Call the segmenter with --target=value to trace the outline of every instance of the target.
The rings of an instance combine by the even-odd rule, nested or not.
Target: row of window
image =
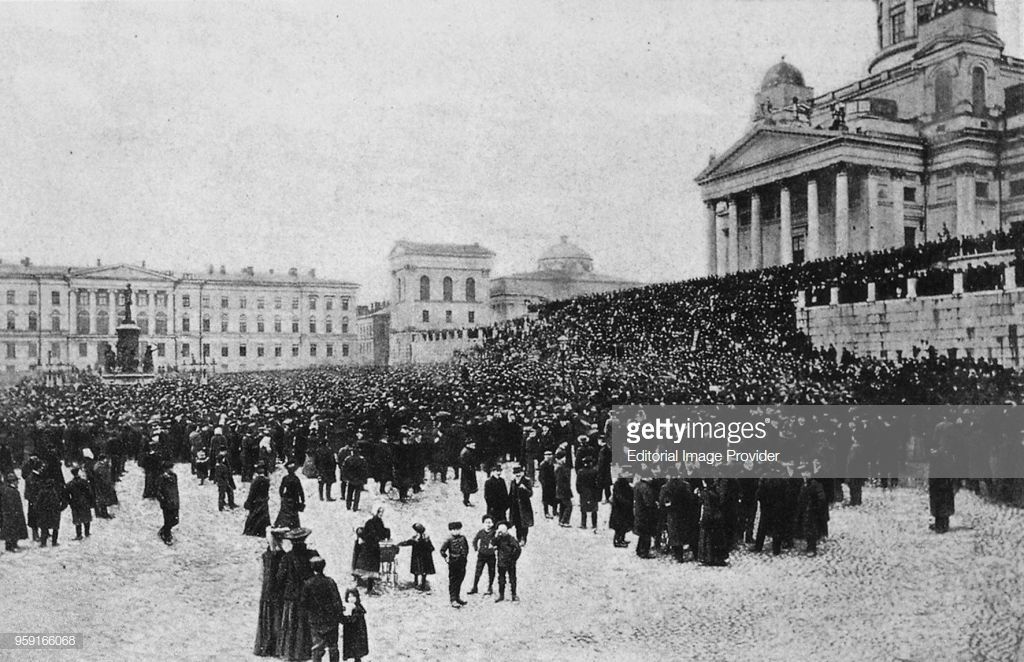
[[[6,359],[17,359],[19,355],[17,343],[4,343]],[[47,359],[52,360],[61,360],[61,343],[51,343]],[[78,343],[77,349],[79,358],[89,358],[89,343]],[[167,348],[165,343],[156,343],[154,355],[159,358],[167,357]],[[25,344],[27,358],[37,358],[37,347],[35,343]],[[336,356],[334,343],[326,343],[324,347],[325,356],[329,358]],[[237,357],[242,358],[248,357],[248,345],[240,343],[237,347]],[[254,355],[258,358],[265,358],[267,349],[264,345],[256,345]],[[181,346],[181,356],[187,358],[191,356],[191,346],[184,342]],[[318,344],[309,344],[309,356],[314,358],[318,356],[319,348]],[[274,358],[280,358],[284,355],[282,346],[277,345],[272,348]],[[230,358],[230,347],[223,344],[220,348],[220,355],[224,358]],[[203,343],[203,357],[210,358],[211,344]],[[292,345],[291,350],[291,356],[295,358],[300,356],[300,345]],[[342,344],[340,348],[342,357],[349,357],[349,344]]]
[[[110,292],[106,290],[91,291],[87,290],[76,290],[74,294],[74,300],[80,306],[88,306],[93,295],[97,306],[108,306],[110,302]],[[150,296],[146,290],[135,291],[134,306],[149,306]],[[164,291],[158,291],[153,296],[154,304],[158,307],[166,307],[168,303],[168,294]],[[6,304],[11,305],[17,304],[17,292],[13,290],[6,290]],[[28,305],[38,305],[38,293],[35,289],[27,292]],[[61,291],[51,291],[51,305],[61,305]],[[325,296],[324,301],[324,309],[333,310],[335,306],[334,296]],[[182,308],[190,308],[192,304],[192,295],[181,295]],[[316,310],[320,296],[311,295],[308,300],[310,310]],[[116,302],[119,307],[125,307],[125,293],[119,290],[116,295]],[[266,297],[256,297],[256,309],[266,309]],[[238,298],[238,307],[245,310],[248,306],[248,298],[243,296]],[[274,309],[283,309],[283,298],[279,296],[273,299]],[[340,309],[346,312],[349,308],[349,299],[342,297],[340,301]],[[291,309],[299,310],[300,299],[294,296],[291,300]],[[210,307],[210,295],[202,295],[202,305],[206,308]],[[221,296],[221,308],[229,308],[229,297]]]
[[[422,310],[421,317],[422,322],[426,323],[430,322],[430,310]],[[447,310],[445,313],[445,323],[453,323],[453,311]],[[471,324],[475,323],[475,311],[468,311],[467,316],[467,322]]]
[[[420,277],[419,284],[419,301],[430,301],[432,296],[431,287],[431,279],[425,275]],[[447,302],[454,301],[454,280],[450,277],[444,277],[442,281],[442,300]],[[465,301],[470,302],[476,302],[476,284],[474,278],[470,277],[465,280],[463,292]],[[404,300],[405,296],[404,287],[404,279],[400,279],[398,283],[399,290],[398,295],[398,300]]]
[[[87,310],[80,310],[76,316],[75,325],[75,333],[83,335],[91,333],[93,328],[91,316]],[[94,332],[102,335],[111,333],[110,314],[102,310],[96,314]],[[156,313],[154,320],[154,334],[165,336],[168,332],[168,316],[163,313]],[[149,317],[144,312],[136,316],[135,321],[143,335],[148,335],[150,331]],[[31,310],[27,315],[27,331],[39,331],[38,314]],[[18,331],[17,314],[10,310],[6,316],[6,331]],[[54,311],[50,317],[50,331],[61,331],[61,313]],[[249,333],[248,319],[243,315],[238,320],[237,329],[238,333]],[[334,321],[328,317],[324,322],[324,333],[334,333]],[[257,316],[255,329],[257,333],[265,333],[265,320]],[[310,317],[308,327],[310,333],[318,333],[318,319]],[[202,331],[207,332],[211,331],[211,318],[205,314],[202,321]],[[220,319],[220,332],[229,332],[229,321],[226,315]],[[281,333],[283,327],[281,317],[273,319],[273,329],[275,333]],[[185,315],[182,319],[182,332],[191,331],[191,319]],[[349,333],[349,321],[346,317],[341,320],[340,333],[345,334]],[[298,319],[291,319],[291,333],[300,333],[300,323]]]

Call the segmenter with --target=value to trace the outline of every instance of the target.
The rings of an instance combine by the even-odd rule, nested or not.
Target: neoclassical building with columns
[[[877,0],[879,48],[864,79],[819,96],[796,67],[783,59],[768,71],[756,95],[752,123],[744,136],[720,157],[714,158],[697,179],[706,207],[707,269],[713,275],[919,243],[947,235],[970,236],[1024,222],[1024,60],[1009,56],[998,33],[994,0]]]

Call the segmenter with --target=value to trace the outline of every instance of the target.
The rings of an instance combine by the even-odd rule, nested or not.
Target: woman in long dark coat
[[[279,491],[281,502],[279,513],[274,523],[274,527],[296,528],[300,526],[299,512],[304,509],[305,505],[304,493],[300,479],[295,474],[298,465],[292,462],[287,465],[288,474],[282,479]]]
[[[292,541],[292,549],[283,555],[276,576],[276,585],[281,591],[282,606],[281,611],[280,642],[277,647],[277,657],[295,661],[309,660],[312,656],[312,636],[307,615],[300,601],[302,587],[305,581],[314,575],[308,560],[319,554],[315,550],[307,547],[304,540],[312,532],[308,529],[296,528],[284,534],[284,538]]]
[[[66,508],[68,504],[63,487],[58,485],[52,478],[47,478],[40,484],[37,496],[37,523],[40,529],[40,547],[46,547],[48,536],[52,536],[52,543],[55,547],[58,543],[58,537],[62,511]]]
[[[270,483],[265,467],[261,466],[256,469],[256,475],[250,485],[250,489],[243,507],[249,512],[244,525],[243,534],[262,537],[266,535],[266,529],[271,524],[269,512],[269,495]]]
[[[41,483],[41,475],[42,463],[34,452],[22,467],[22,477],[25,483],[24,494],[26,505],[27,526],[31,531],[31,536],[33,543],[39,540],[37,506],[39,487]]]
[[[463,501],[464,505],[468,506],[472,505],[469,499],[471,494],[475,494],[479,489],[477,477],[478,461],[475,449],[475,442],[469,442],[459,455],[460,477],[460,490],[463,495]]]
[[[0,487],[0,536],[4,541],[6,550],[10,552],[18,551],[17,542],[28,538],[28,531],[21,496],[18,490],[18,480],[15,474],[9,473],[6,477],[6,484]]]
[[[342,646],[342,660],[354,659],[358,662],[369,653],[368,644],[368,636],[365,618],[366,610],[362,605],[358,589],[351,588],[345,591],[342,621],[343,625]]]
[[[414,588],[428,589],[427,576],[437,573],[432,556],[435,548],[429,537],[425,533],[425,527],[417,522],[413,527],[415,535],[407,540],[400,542],[399,546],[411,546],[410,572],[414,577]]]
[[[283,587],[277,583],[277,575],[284,552],[281,546],[281,536],[288,530],[282,529],[271,529],[267,548],[262,557],[262,582],[258,616],[257,632],[253,653],[258,656],[277,656],[280,643],[280,633]]]
[[[613,543],[614,547],[627,547],[628,543],[625,539],[625,534],[633,528],[634,522],[634,492],[629,478],[621,475],[615,482],[612,489],[611,512],[609,520],[609,526],[614,532]]]
[[[363,525],[362,529],[360,546],[353,573],[357,580],[365,581],[368,591],[373,591],[375,581],[379,578],[381,558],[379,542],[390,539],[390,531],[384,525],[382,518],[384,507],[377,507],[376,513]]]
[[[707,481],[701,495],[702,505],[698,558],[702,565],[719,566],[726,566],[729,550],[729,541],[722,508],[721,485],[721,479]]]
[[[95,480],[94,484],[95,506],[97,517],[108,519],[113,517],[108,510],[109,506],[118,504],[118,500],[112,474],[113,469],[110,460],[106,455],[101,453],[93,469]]]

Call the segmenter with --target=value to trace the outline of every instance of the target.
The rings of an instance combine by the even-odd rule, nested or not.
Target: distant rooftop
[[[414,242],[405,240],[399,240],[392,249],[391,254],[401,251],[407,254],[443,256],[448,257],[495,257],[494,252],[477,244],[455,244]]]

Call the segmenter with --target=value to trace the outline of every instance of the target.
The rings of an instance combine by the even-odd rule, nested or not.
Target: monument
[[[106,359],[107,373],[102,377],[108,381],[118,383],[136,383],[153,379],[151,350],[147,350],[148,365],[144,365],[144,372],[139,372],[139,340],[141,333],[141,329],[135,322],[132,316],[132,305],[133,293],[131,284],[127,284],[124,294],[125,300],[125,315],[116,328],[116,353],[109,350]]]

